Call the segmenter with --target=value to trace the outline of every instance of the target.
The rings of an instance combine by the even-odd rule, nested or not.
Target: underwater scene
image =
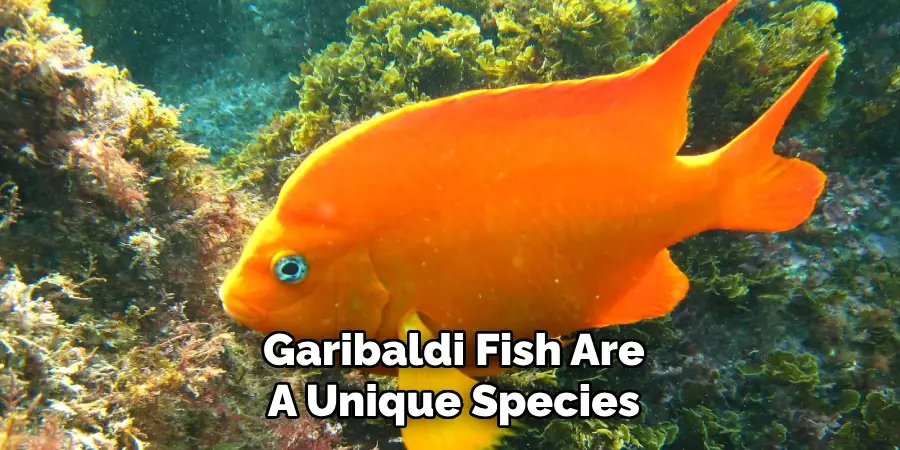
[[[862,0],[0,0],[0,450],[27,449],[542,449],[576,450],[900,449],[900,1]]]

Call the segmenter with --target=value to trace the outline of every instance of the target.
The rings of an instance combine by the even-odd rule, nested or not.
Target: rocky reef
[[[274,382],[325,379],[357,387],[369,377],[389,386],[392,380],[341,370],[284,372],[264,365],[257,354],[260,335],[236,325],[222,313],[215,294],[220,278],[290,172],[323,142],[356,123],[407,104],[475,88],[582,77],[628,69],[656,55],[720,2],[716,0],[369,0],[357,9],[330,10],[322,17],[349,16],[340,32],[297,25],[276,12],[311,7],[307,2],[259,1],[255,11],[242,1],[204,3],[196,8],[220,8],[230,21],[203,22],[222,36],[256,21],[267,24],[274,41],[262,57],[303,61],[291,78],[299,96],[294,107],[279,112],[242,147],[211,163],[208,149],[185,138],[183,112],[134,82],[127,70],[98,62],[80,33],[50,13],[48,0],[7,0],[0,4],[0,401],[0,448],[383,448],[400,434],[385,421],[264,420],[263,411]],[[900,204],[897,197],[896,129],[900,58],[895,45],[899,12],[889,1],[842,9],[840,2],[786,0],[778,2],[745,1],[722,29],[700,69],[692,94],[691,131],[684,153],[700,153],[728,141],[766,109],[819,51],[833,53],[791,118],[776,151],[816,162],[829,171],[829,183],[812,219],[796,230],[776,235],[716,232],[695,237],[673,248],[673,257],[693,280],[689,296],[669,318],[594,331],[597,337],[636,338],[648,346],[649,363],[637,369],[518,371],[494,378],[495,383],[524,390],[566,389],[585,379],[606,390],[640,390],[646,412],[639,421],[532,419],[527,430],[507,440],[510,448],[596,449],[891,448],[900,445],[898,383],[900,272]],[[118,36],[127,15],[94,0],[68,3],[87,18],[119,17],[123,23],[94,23],[93,35]],[[298,49],[288,45],[301,32],[322,42]],[[109,62],[117,57],[114,41],[100,45]],[[186,54],[200,54],[209,41],[198,38]],[[222,54],[241,46],[232,41]]]
[[[215,294],[219,277],[259,214],[256,200],[225,182],[218,169],[204,162],[208,150],[181,140],[178,130],[178,110],[162,104],[156,95],[133,84],[124,70],[94,62],[79,33],[49,13],[47,0],[14,0],[0,5],[0,172],[2,215],[0,222],[0,406],[0,448],[193,448],[229,442],[249,443],[306,441],[323,423],[277,425],[258,418],[255,395],[263,396],[274,375],[254,363],[256,346],[221,313]]]

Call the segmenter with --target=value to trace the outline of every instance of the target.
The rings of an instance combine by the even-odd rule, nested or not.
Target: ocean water
[[[466,92],[617,74],[647,64],[724,3],[717,0],[210,0],[190,2],[179,0],[0,0],[0,417],[0,449],[262,449],[417,448],[389,416],[402,409],[395,399],[354,417],[329,412],[327,382],[346,392],[391,391],[409,385],[393,376],[334,364],[285,368],[264,359],[268,332],[289,331],[296,339],[338,338],[334,329],[365,329],[369,337],[398,329],[402,307],[418,312],[425,330],[465,328],[470,343],[476,331],[575,333],[584,337],[559,349],[563,363],[586,351],[585,343],[616,343],[633,358],[521,368],[476,377],[485,403],[521,424],[496,445],[512,449],[893,449],[900,447],[900,384],[898,310],[900,303],[900,133],[900,3],[875,1],[741,0],[719,29],[693,78],[682,158],[723,148],[765,113],[819,55],[829,53],[772,145],[775,154],[808,162],[823,172],[824,189],[814,197],[816,178],[794,167],[760,174],[759,158],[733,163],[717,186],[700,177],[689,183],[655,167],[654,139],[665,126],[675,73],[637,87],[623,83],[609,93],[566,91],[486,108],[462,100],[463,118],[431,104],[438,122],[417,121],[406,107]],[[690,285],[680,301],[660,301],[685,286],[676,275],[640,280],[657,235],[685,237],[667,248]],[[373,144],[335,150],[332,139],[357,126]],[[698,228],[712,204],[733,219],[731,230]],[[777,215],[806,208],[810,215],[790,229],[766,232]],[[444,225],[377,228],[406,212]],[[567,157],[587,148],[603,154],[578,161],[615,169],[593,175]],[[281,190],[298,166],[323,175],[299,181],[303,192]],[[443,438],[449,448],[469,448],[452,440],[474,433],[472,425],[455,425]],[[390,140],[370,126],[389,116],[401,127]],[[660,215],[650,198],[694,200]],[[318,153],[337,155],[338,165],[307,158]],[[258,244],[259,238],[276,240],[277,256]],[[261,220],[280,207],[279,228]],[[604,269],[586,281],[585,264]],[[604,245],[586,236],[615,233]],[[274,326],[252,321],[265,310]],[[612,253],[634,265],[610,263]],[[539,231],[542,239],[515,238]]]

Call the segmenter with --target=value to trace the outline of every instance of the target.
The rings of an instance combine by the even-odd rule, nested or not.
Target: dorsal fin
[[[477,186],[488,190],[497,174],[527,173],[536,170],[564,169],[602,162],[609,167],[630,166],[636,161],[646,165],[666,163],[674,159],[686,137],[688,118],[688,98],[691,82],[710,43],[739,0],[728,0],[652,61],[622,73],[548,83],[522,85],[501,89],[477,90],[411,105],[363,122],[324,144],[305,160],[283,186],[278,207],[282,214],[316,218],[317,223],[338,220],[341,226],[358,231],[381,226],[401,213],[408,214],[429,210],[444,201],[455,201],[462,191],[472,194]],[[396,193],[416,189],[420,194],[397,203]],[[463,170],[468,174],[462,182],[456,174]]]
[[[651,61],[627,71],[575,80],[566,80],[540,84],[519,85],[501,89],[476,90],[413,105],[369,122],[364,127],[371,138],[380,133],[388,134],[407,133],[411,130],[428,134],[436,142],[451,141],[460,142],[459,148],[474,147],[465,141],[468,135],[480,142],[485,134],[502,136],[506,147],[526,148],[530,146],[565,148],[569,151],[602,152],[612,155],[617,153],[632,159],[635,153],[642,153],[654,161],[663,161],[677,154],[686,137],[688,125],[688,99],[690,87],[703,57],[716,34],[740,0],[729,0],[708,15],[667,49]],[[474,151],[478,158],[485,158],[484,151]],[[546,158],[546,154],[537,153],[536,158]],[[518,152],[517,158],[530,157]]]
[[[646,132],[657,133],[656,139],[659,151],[669,151],[671,156],[675,156],[686,139],[688,127],[688,98],[690,89],[699,66],[713,39],[729,15],[738,4],[740,0],[729,0],[708,15],[655,59],[635,70],[631,77],[635,85],[632,91],[635,97],[631,99],[630,104],[634,109],[633,113],[645,120],[653,120],[653,127],[647,127]]]

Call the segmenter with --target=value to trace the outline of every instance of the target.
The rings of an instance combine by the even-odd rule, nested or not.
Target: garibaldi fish
[[[259,224],[218,292],[226,312],[240,324],[265,332],[286,331],[298,339],[337,339],[341,330],[363,330],[376,340],[405,339],[407,330],[419,330],[425,340],[444,330],[484,331],[511,330],[514,338],[531,338],[538,329],[560,337],[577,330],[631,323],[668,314],[686,295],[690,281],[671,259],[667,248],[686,238],[711,229],[769,232],[792,230],[810,217],[827,177],[811,163],[774,154],[773,147],[785,121],[829,53],[822,53],[758,120],[723,147],[702,155],[677,155],[688,133],[688,91],[704,54],[738,0],[727,0],[655,59],[625,72],[582,79],[473,91],[407,106],[356,125],[315,150],[286,181],[274,208]],[[496,443],[508,430],[464,413],[454,419],[412,419],[402,432],[407,449],[480,448]],[[404,368],[387,372],[397,376],[400,389],[456,390],[465,398],[477,377],[501,372],[501,367],[475,368],[473,363],[464,369]]]

